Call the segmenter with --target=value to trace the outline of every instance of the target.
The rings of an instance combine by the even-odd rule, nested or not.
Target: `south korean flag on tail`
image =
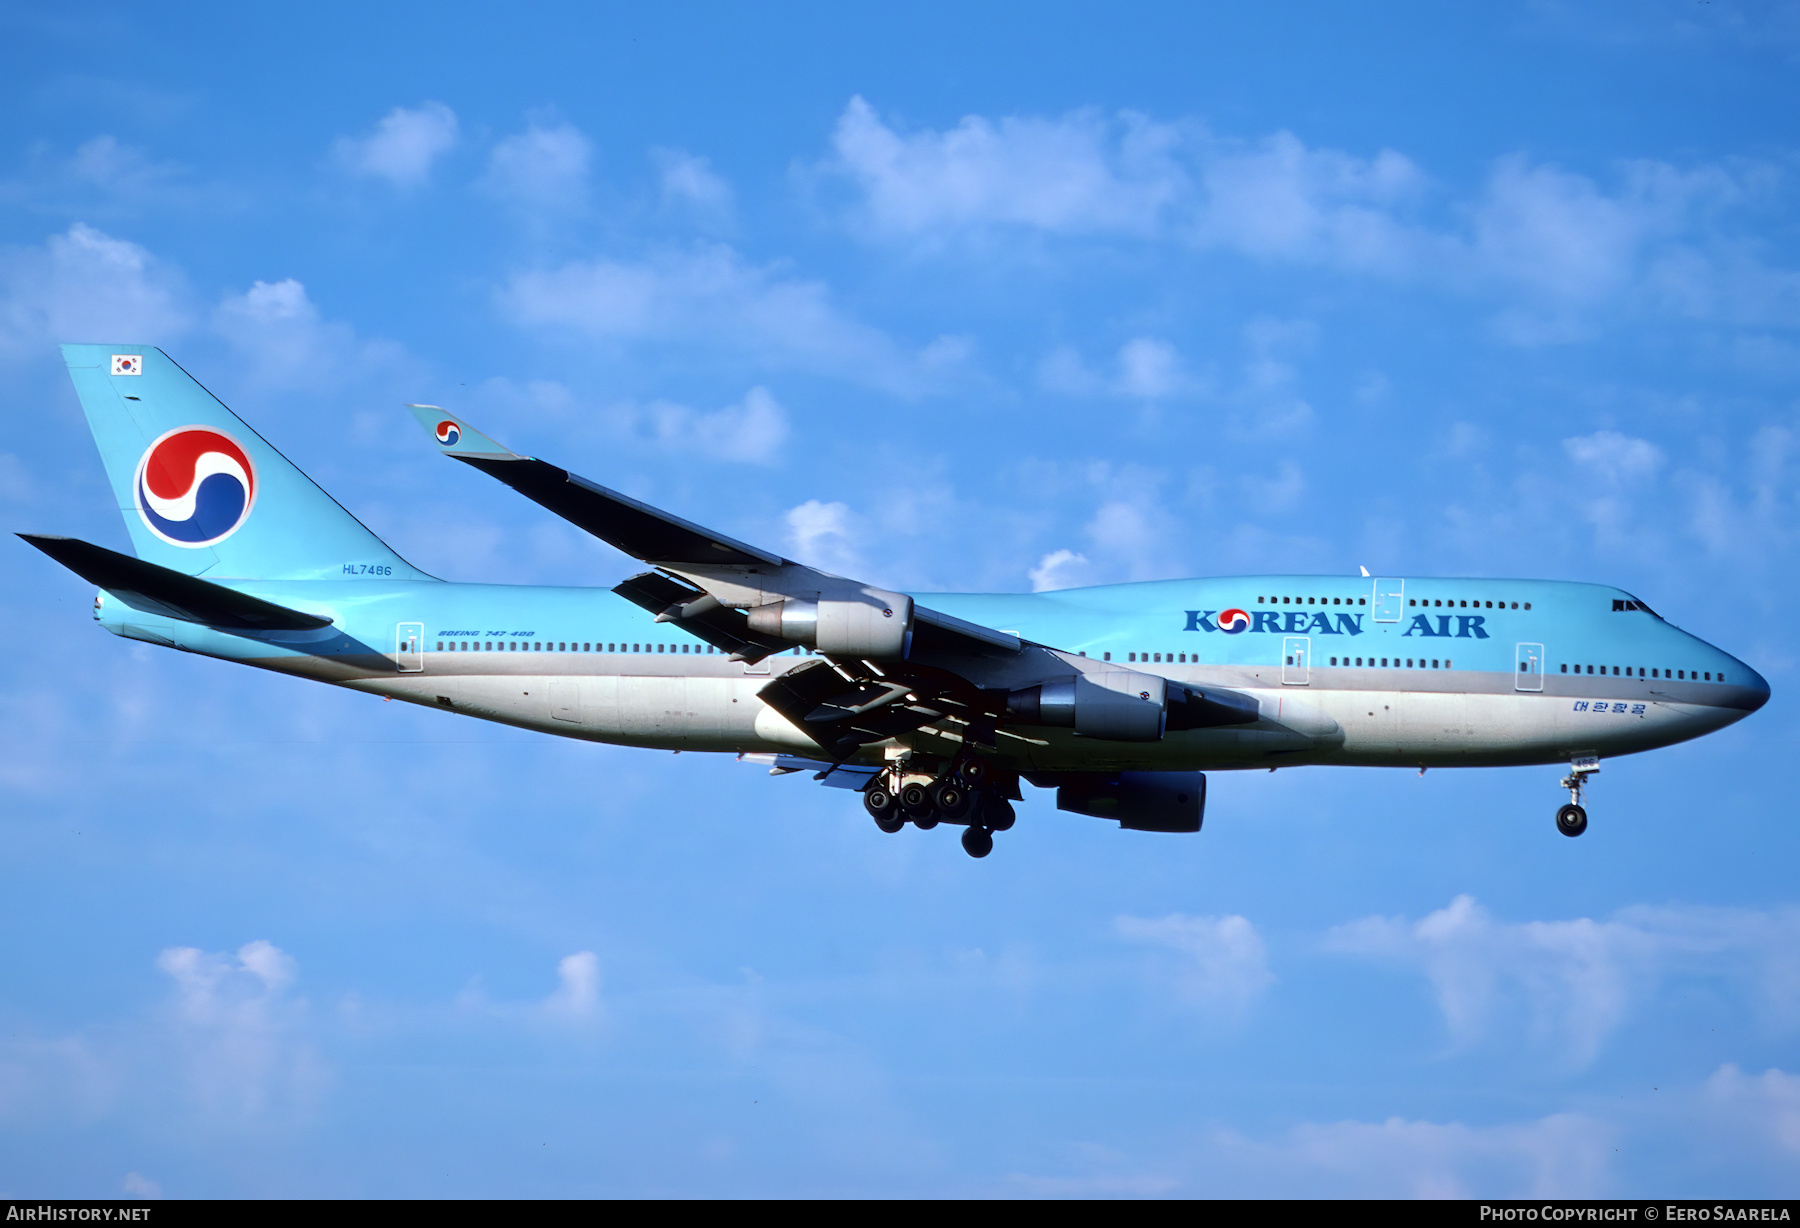
[[[116,354],[111,356],[111,374],[115,376],[128,375],[142,375],[142,355],[124,355]]]

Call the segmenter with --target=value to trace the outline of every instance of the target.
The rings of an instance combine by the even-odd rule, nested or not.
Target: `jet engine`
[[[1019,723],[1072,728],[1081,736],[1118,741],[1157,741],[1167,732],[1254,722],[1261,716],[1257,700],[1234,692],[1201,689],[1132,670],[1106,670],[1044,682],[1009,693],[1006,714]]]
[[[1206,784],[1203,772],[1128,771],[1111,774],[1049,774],[1028,776],[1033,784],[1057,785],[1057,809],[1119,821],[1122,829],[1165,832],[1199,832],[1203,821]]]
[[[900,660],[906,656],[913,620],[913,601],[907,595],[868,589],[855,599],[785,600],[751,608],[747,614],[750,631],[815,648],[821,653],[873,660]]]

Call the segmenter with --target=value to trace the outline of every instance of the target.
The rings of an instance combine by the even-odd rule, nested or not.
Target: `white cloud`
[[[1726,1064],[1707,1081],[1703,1096],[1704,1104],[1729,1128],[1748,1133],[1765,1145],[1800,1159],[1800,1077],[1771,1068],[1756,1076],[1745,1075],[1735,1064]]]
[[[246,1118],[309,1104],[322,1088],[325,1071],[310,1047],[298,1034],[303,1005],[284,996],[298,974],[293,958],[263,939],[243,945],[234,955],[204,952],[196,948],[167,948],[158,956],[157,965],[175,984],[172,1018],[178,1046],[196,1099],[210,1114],[225,1118]]]
[[[496,197],[538,219],[575,212],[586,203],[592,145],[581,132],[568,123],[544,124],[533,122],[525,132],[504,139],[493,149],[483,187]]]
[[[1770,165],[1703,165],[1687,170],[1647,159],[1619,164],[1605,181],[1512,155],[1497,160],[1483,185],[1464,199],[1448,202],[1415,163],[1392,149],[1366,156],[1309,145],[1288,131],[1248,140],[1221,137],[1194,120],[1163,124],[1129,112],[1110,118],[1087,110],[1055,118],[967,116],[952,129],[901,131],[854,97],[835,126],[823,175],[852,186],[854,224],[872,237],[929,245],[993,234],[1123,238],[1425,281],[1501,299],[1496,325],[1505,339],[1533,345],[1579,338],[1601,310],[1800,324],[1800,273],[1764,263],[1734,229],[1739,212],[1774,194],[1782,174]]]
[[[275,282],[256,281],[245,293],[225,295],[212,314],[213,329],[239,351],[253,383],[285,389],[314,389],[337,386],[373,371],[408,366],[408,361],[400,348],[389,342],[359,339],[349,324],[325,319],[300,282],[291,278]]]
[[[1172,344],[1157,338],[1145,336],[1130,339],[1119,348],[1111,373],[1102,375],[1089,369],[1076,350],[1061,346],[1047,355],[1038,368],[1038,382],[1046,391],[1073,396],[1104,394],[1123,399],[1153,402],[1194,395],[1201,390],[1201,384],[1190,375],[1180,354]]]
[[[184,334],[190,326],[191,315],[182,278],[139,245],[112,237],[78,222],[65,233],[49,236],[42,245],[0,251],[0,349],[25,350],[62,342],[99,341],[163,344]]]
[[[586,1021],[598,1017],[603,1010],[600,998],[600,970],[597,955],[591,951],[581,951],[565,957],[558,964],[558,987],[543,1004],[544,1014],[553,1019],[569,1021]]]
[[[1620,911],[1610,920],[1499,922],[1468,895],[1460,895],[1445,908],[1414,922],[1376,916],[1335,928],[1327,937],[1326,949],[1391,961],[1420,969],[1431,983],[1451,1038],[1460,1045],[1474,1044],[1501,1030],[1500,1023],[1522,1012],[1529,1017],[1529,1033],[1579,1067],[1592,1061],[1606,1040],[1661,980],[1674,975],[1721,975],[1748,982],[1768,1023],[1779,1028],[1800,1025],[1800,958],[1792,954],[1800,943],[1800,908],[1764,912],[1730,909],[1634,907]]]
[[[1387,1195],[1426,1199],[1469,1198],[1480,1195],[1537,1198],[1593,1197],[1604,1189],[1612,1133],[1603,1123],[1576,1114],[1558,1114],[1527,1123],[1480,1127],[1392,1118],[1380,1123],[1350,1121],[1298,1126],[1275,1152],[1282,1160],[1334,1183],[1347,1196]]]
[[[638,261],[600,259],[516,274],[501,293],[501,307],[520,327],[560,329],[588,339],[612,341],[678,341],[731,348],[758,364],[784,366],[837,375],[898,393],[915,393],[939,383],[949,366],[942,351],[930,347],[922,354],[908,354],[883,333],[841,313],[823,283],[792,278],[775,268],[750,266],[731,247],[704,244],[691,250],[667,250]]]
[[[1594,470],[1611,484],[1617,485],[1652,478],[1663,463],[1663,454],[1656,446],[1645,440],[1624,435],[1613,430],[1603,430],[1587,436],[1568,438],[1563,441],[1564,450],[1573,461]]]
[[[1007,118],[996,122],[972,115],[949,132],[904,135],[885,124],[862,98],[856,96],[847,106],[833,133],[834,167],[862,188],[866,223],[879,234],[916,236],[930,231],[1008,225],[1061,233],[1123,231],[1148,235],[1156,230],[1165,210],[1188,191],[1185,175],[1169,154],[1179,138],[1175,131],[1127,114],[1114,124],[1089,111],[1057,120]]]
[[[1256,1138],[1234,1129],[1216,1129],[1180,1139],[1179,1150],[1144,1158],[1090,1143],[1066,1147],[1063,1172],[1053,1177],[1013,1176],[1014,1186],[1040,1196],[1114,1196],[1126,1194],[1222,1198],[1593,1198],[1610,1192],[1610,1161],[1620,1133],[1609,1123],[1584,1114],[1560,1113],[1531,1120],[1477,1125],[1391,1117],[1382,1121],[1304,1122],[1272,1136]]]
[[[862,572],[864,565],[858,549],[860,532],[853,513],[844,503],[809,500],[786,513],[790,547],[794,559],[836,574],[855,577]]]
[[[1598,542],[1611,549],[1641,536],[1643,526],[1633,511],[1634,498],[1644,493],[1663,465],[1663,453],[1648,441],[1604,429],[1591,435],[1563,440],[1564,451],[1575,464],[1601,479],[1603,485],[1597,489],[1591,483],[1572,488],[1568,495],[1580,505],[1583,517],[1594,527]],[[1699,489],[1694,523],[1697,528],[1711,522],[1707,488]]]
[[[677,149],[652,149],[651,155],[659,174],[661,195],[664,206],[684,212],[703,226],[721,228],[730,225],[734,210],[734,196],[730,185],[712,169],[707,159]]]
[[[1051,591],[1081,586],[1088,582],[1090,565],[1085,555],[1066,549],[1058,549],[1043,556],[1038,565],[1028,572],[1033,592]]]
[[[707,414],[670,402],[655,402],[637,411],[628,410],[639,433],[647,433],[661,447],[674,452],[693,453],[721,461],[765,464],[777,459],[789,430],[786,411],[765,388],[752,388],[740,403]]]
[[[1180,358],[1172,345],[1145,336],[1128,341],[1121,349],[1119,357],[1121,391],[1127,396],[1150,400],[1164,399],[1178,393],[1185,384]]]
[[[1122,916],[1115,918],[1115,932],[1126,939],[1175,952],[1180,957],[1165,970],[1180,995],[1194,1005],[1233,1018],[1241,1017],[1275,979],[1268,968],[1264,942],[1252,923],[1240,915],[1213,917],[1173,914],[1157,919]]]
[[[424,185],[436,160],[457,145],[460,130],[453,110],[441,103],[428,101],[415,108],[396,107],[377,123],[372,133],[360,138],[343,138],[334,144],[334,157],[353,174],[382,179],[401,189]]]
[[[159,1183],[134,1171],[126,1174],[121,1183],[122,1190],[128,1197],[142,1199],[160,1199],[164,1195]]]
[[[1411,270],[1418,261],[1425,235],[1402,219],[1397,210],[1420,192],[1425,178],[1406,157],[1387,149],[1368,159],[1331,150],[1310,149],[1291,133],[1280,132],[1252,145],[1213,141],[1197,147],[1201,196],[1189,234],[1191,242],[1257,255],[1398,272]]]
[[[1090,110],[1055,118],[967,116],[954,130],[902,133],[882,121],[865,100],[853,97],[833,132],[830,171],[847,178],[860,190],[862,223],[875,235],[916,238],[1001,227],[1063,235],[1114,234],[1224,247],[1252,254],[1391,268],[1410,260],[1416,237],[1389,211],[1418,193],[1423,177],[1406,158],[1386,150],[1369,160],[1334,151],[1311,149],[1285,131],[1253,144],[1219,139],[1195,123],[1163,124],[1129,112],[1110,119]]]
[[[85,142],[77,148],[67,168],[72,178],[114,193],[141,196],[162,189],[178,172],[171,164],[153,162],[139,150],[121,143],[110,135],[101,135]]]

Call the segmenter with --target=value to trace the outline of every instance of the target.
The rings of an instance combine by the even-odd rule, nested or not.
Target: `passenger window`
[[[1433,659],[1431,663],[1431,667],[1435,669],[1439,667],[1439,662],[1437,659]]]
[[[1561,665],[1561,672],[1567,675],[1568,671],[1568,665],[1565,663]]]
[[[1531,610],[1532,607],[1530,602],[1525,602],[1523,608],[1527,611]]]
[[[1111,652],[1103,652],[1103,660],[1109,662],[1111,661]]]

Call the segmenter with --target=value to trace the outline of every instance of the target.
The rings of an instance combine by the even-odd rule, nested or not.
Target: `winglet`
[[[463,458],[476,457],[495,459],[519,459],[517,455],[467,424],[464,420],[433,405],[409,404],[407,407],[426,431],[435,441],[443,453]]]

